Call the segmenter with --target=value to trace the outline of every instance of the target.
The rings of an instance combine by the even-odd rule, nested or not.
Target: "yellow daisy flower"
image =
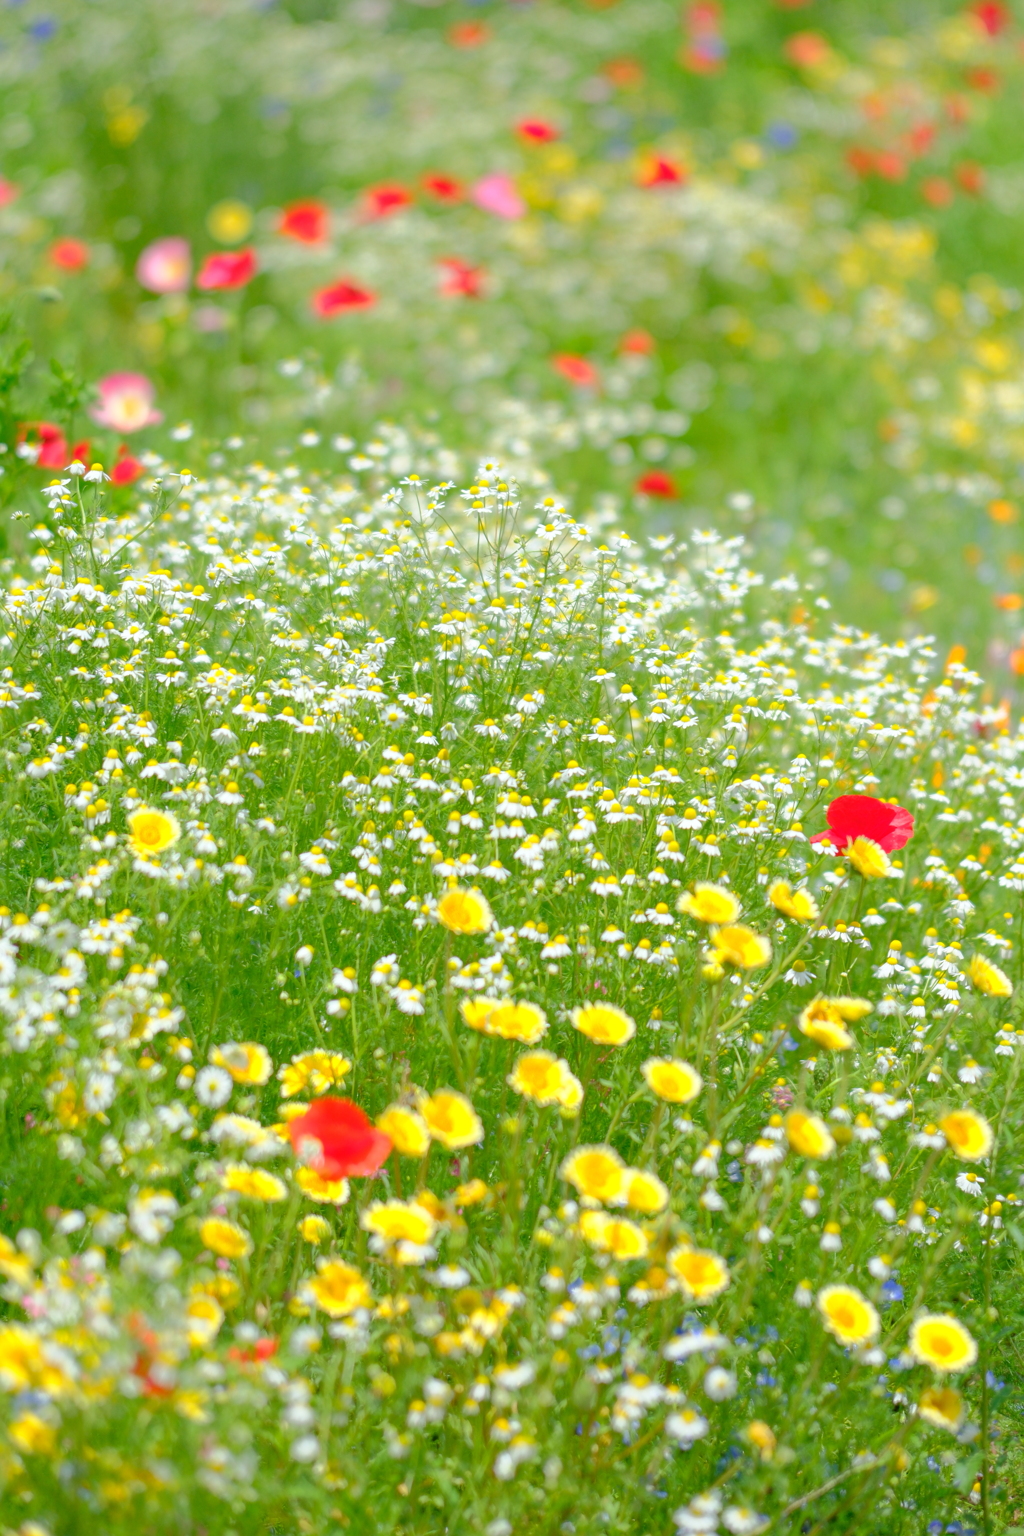
[[[261,1044],[250,1042],[239,1043],[230,1042],[213,1050],[210,1058],[213,1064],[225,1068],[236,1083],[255,1086],[261,1086],[269,1080],[273,1067],[273,1063],[268,1051]]]
[[[609,1204],[621,1204],[625,1198],[625,1164],[612,1148],[605,1146],[584,1146],[576,1149],[567,1156],[561,1166],[561,1177],[575,1187],[580,1194]]]
[[[975,1363],[978,1352],[976,1343],[964,1325],[952,1315],[926,1314],[917,1318],[911,1329],[909,1341],[910,1352],[917,1361],[944,1372],[964,1370]]]
[[[682,1104],[692,1102],[699,1094],[703,1086],[702,1076],[688,1063],[679,1059],[651,1058],[643,1064],[641,1071],[651,1091],[659,1098],[669,1103]]]
[[[773,906],[786,917],[799,922],[809,922],[817,920],[821,914],[813,894],[805,888],[793,889],[787,881],[777,880],[769,887],[767,893],[768,899]]]
[[[450,1150],[457,1150],[482,1142],[484,1135],[483,1125],[471,1102],[463,1095],[452,1090],[438,1090],[433,1095],[420,1097],[417,1107],[431,1137]]]
[[[142,806],[132,812],[127,819],[129,830],[129,844],[136,853],[141,855],[161,853],[177,843],[181,835],[180,823],[172,814]]]
[[[730,1275],[727,1263],[722,1257],[712,1251],[699,1249],[683,1244],[669,1251],[666,1262],[668,1270],[677,1280],[684,1295],[691,1301],[710,1301],[722,1293],[730,1284]]]
[[[677,910],[705,924],[731,924],[740,916],[741,906],[735,895],[725,887],[709,883],[699,882],[694,885],[693,891],[685,893],[677,902]]]
[[[824,1120],[818,1116],[795,1108],[785,1117],[784,1128],[790,1145],[799,1155],[812,1159],[825,1159],[834,1152],[836,1143]]]
[[[242,1164],[233,1164],[226,1168],[221,1178],[221,1187],[226,1191],[237,1193],[243,1197],[267,1203],[278,1203],[287,1197],[287,1187],[281,1179],[268,1171]]]
[[[750,970],[762,967],[771,961],[772,951],[770,941],[743,924],[733,924],[711,929],[710,934],[712,962],[719,966],[730,965],[737,969]]]
[[[871,1342],[877,1337],[880,1327],[880,1319],[873,1304],[855,1288],[847,1285],[830,1285],[819,1291],[816,1300],[826,1329],[840,1342],[846,1345],[861,1345]]]
[[[943,1132],[950,1147],[959,1158],[966,1161],[980,1161],[988,1155],[993,1143],[993,1132],[987,1120],[971,1109],[965,1108],[949,1113],[939,1123],[939,1129]]]
[[[450,932],[462,935],[478,935],[490,930],[494,920],[489,904],[480,892],[456,887],[445,894],[437,903],[436,916],[439,923]]]
[[[645,1258],[648,1252],[648,1240],[642,1229],[634,1222],[621,1218],[612,1217],[601,1211],[585,1210],[579,1218],[579,1228],[586,1241],[599,1250],[610,1254],[619,1261]]]
[[[376,1127],[389,1136],[396,1150],[403,1156],[420,1159],[426,1155],[430,1145],[430,1131],[427,1123],[419,1112],[405,1105],[394,1104],[376,1118]]]
[[[975,954],[968,963],[967,972],[969,978],[976,989],[985,995],[996,998],[1009,998],[1013,993],[1013,986],[1008,976],[997,966],[980,954]]]
[[[576,1029],[598,1045],[619,1046],[632,1039],[636,1031],[635,1021],[621,1009],[609,1004],[592,1004],[573,1008],[570,1020]]]
[[[244,1229],[235,1223],[221,1217],[210,1217],[202,1222],[199,1229],[200,1240],[204,1247],[221,1257],[232,1259],[246,1258],[253,1250],[252,1239]]]
[[[368,1283],[358,1269],[340,1260],[320,1260],[318,1267],[318,1273],[308,1284],[306,1288],[316,1305],[330,1316],[337,1317],[346,1316],[357,1310],[368,1308],[372,1303],[372,1297]]]
[[[307,1198],[323,1203],[328,1203],[340,1206],[346,1203],[350,1194],[350,1188],[348,1180],[344,1178],[336,1179],[325,1178],[310,1167],[298,1167],[295,1172],[296,1182]]]
[[[847,845],[844,854],[856,872],[866,879],[883,878],[893,873],[893,867],[886,852],[875,841],[862,836],[854,839]]]

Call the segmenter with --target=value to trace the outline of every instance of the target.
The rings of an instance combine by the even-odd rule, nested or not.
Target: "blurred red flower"
[[[656,342],[651,333],[642,328],[633,328],[624,333],[618,342],[618,350],[620,354],[627,355],[631,354],[650,355],[656,351]]]
[[[601,69],[601,73],[615,88],[624,89],[634,87],[642,83],[645,77],[644,66],[637,60],[628,56],[610,59]]]
[[[465,195],[464,183],[457,178],[440,173],[429,173],[423,176],[421,183],[423,188],[429,195],[442,202],[457,202],[462,200]]]
[[[19,443],[28,443],[38,446],[39,452],[36,461],[37,467],[54,470],[64,469],[72,459],[80,457],[80,449],[88,453],[88,443],[79,444],[69,451],[67,440],[59,425],[46,421],[23,422],[18,429],[17,439]]]
[[[912,813],[898,805],[893,805],[871,796],[859,794],[847,794],[834,799],[827,808],[826,815],[828,830],[814,835],[809,840],[812,844],[827,843],[841,854],[853,840],[859,837],[870,839],[887,853],[901,848],[908,842],[914,831],[914,819]]]
[[[560,136],[557,127],[546,120],[538,119],[526,119],[516,123],[516,132],[520,138],[528,142],[537,143],[547,143],[555,141]]]
[[[403,185],[396,183],[384,183],[364,189],[362,196],[359,211],[364,219],[375,220],[390,216],[413,203],[412,193]]]
[[[970,195],[977,196],[984,190],[985,182],[985,173],[983,168],[975,162],[965,161],[958,165],[954,171],[954,176],[961,189]]]
[[[1005,29],[1011,18],[1009,9],[997,0],[978,0],[970,8],[971,13],[982,29],[990,36],[995,36]]]
[[[119,448],[116,461],[110,472],[111,483],[120,486],[130,485],[139,479],[145,472],[145,467],[142,462],[131,453],[127,445],[122,443]]]
[[[341,279],[317,291],[312,295],[311,304],[314,311],[320,318],[330,318],[338,314],[353,310],[370,308],[377,303],[377,295],[371,290],[362,287],[349,279]]]
[[[445,257],[438,260],[437,264],[440,271],[440,291],[444,296],[459,297],[478,297],[482,295],[486,273],[482,267],[473,266],[457,257]]]
[[[464,49],[471,49],[482,45],[490,39],[491,31],[483,22],[473,21],[464,21],[456,23],[450,27],[447,36],[452,46]]]
[[[285,237],[304,244],[320,244],[328,238],[330,230],[330,214],[327,205],[315,198],[292,203],[285,207],[278,225],[278,232]]]
[[[239,250],[214,253],[206,257],[196,279],[196,288],[206,291],[239,289],[247,285],[257,273],[258,265],[255,252],[250,246]]]
[[[806,31],[794,34],[785,43],[783,53],[789,62],[800,68],[813,69],[821,66],[829,56],[832,50],[827,40],[818,33]]]
[[[83,241],[70,237],[63,237],[54,241],[49,250],[48,256],[51,263],[62,270],[70,272],[80,271],[88,265],[90,254],[88,245]]]
[[[637,493],[652,497],[663,499],[675,499],[678,495],[678,489],[673,477],[664,471],[653,470],[645,473],[639,477],[635,483],[634,489]]]
[[[298,1156],[324,1178],[331,1180],[372,1175],[384,1164],[392,1149],[391,1139],[384,1133],[376,1129],[361,1108],[351,1100],[332,1097],[325,1097],[315,1101],[305,1113],[289,1122],[289,1133],[293,1148]]]
[[[921,183],[921,192],[924,200],[932,206],[938,208],[943,208],[948,206],[953,202],[955,195],[954,187],[949,180],[943,177],[928,177]]]
[[[600,384],[600,374],[594,365],[581,355],[566,353],[557,353],[551,359],[551,367],[570,383],[583,388],[597,388]]]
[[[665,156],[654,154],[650,154],[642,161],[637,173],[637,181],[640,186],[648,187],[685,184],[688,178],[688,173],[685,166]]]

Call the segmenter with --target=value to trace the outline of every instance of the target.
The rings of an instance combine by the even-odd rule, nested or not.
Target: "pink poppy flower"
[[[4,207],[16,200],[20,193],[20,188],[15,184],[0,176],[0,208]]]
[[[141,286],[150,292],[161,294],[180,292],[187,289],[191,275],[191,253],[189,242],[182,237],[170,236],[153,241],[143,249],[138,258],[136,266],[136,277]]]
[[[238,289],[247,285],[257,273],[258,265],[255,251],[249,246],[236,251],[219,252],[206,256],[196,280],[196,287],[204,291]]]
[[[155,392],[152,384],[145,376],[130,372],[110,374],[98,382],[100,404],[90,413],[97,422],[121,434],[127,434],[157,423],[163,419],[161,414],[153,409]]]
[[[494,172],[476,182],[472,189],[472,198],[478,207],[501,218],[512,220],[524,217],[527,212],[527,206],[517,189],[512,178],[505,173]]]

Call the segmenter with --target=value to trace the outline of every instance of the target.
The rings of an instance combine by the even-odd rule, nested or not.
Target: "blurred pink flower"
[[[477,206],[499,217],[512,220],[524,217],[527,212],[527,206],[518,191],[512,178],[505,173],[494,172],[476,182],[472,189],[472,197]]]
[[[170,236],[156,240],[145,247],[139,256],[136,267],[136,276],[141,286],[151,292],[161,294],[185,291],[188,287],[191,275],[191,252],[189,242],[182,237]]]
[[[162,415],[153,409],[155,391],[152,384],[145,376],[130,372],[110,374],[98,382],[100,402],[90,413],[97,422],[123,435],[162,421]]]
[[[4,207],[14,201],[18,197],[20,189],[17,185],[0,176],[0,208]]]

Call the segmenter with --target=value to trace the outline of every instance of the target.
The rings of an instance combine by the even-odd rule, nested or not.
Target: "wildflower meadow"
[[[7,1536],[362,1536],[1012,1536],[1024,1527],[1024,1018],[1023,594],[1020,94],[1024,21],[1009,4],[536,2],[58,0],[7,6],[0,18],[0,1100],[0,1530]]]

